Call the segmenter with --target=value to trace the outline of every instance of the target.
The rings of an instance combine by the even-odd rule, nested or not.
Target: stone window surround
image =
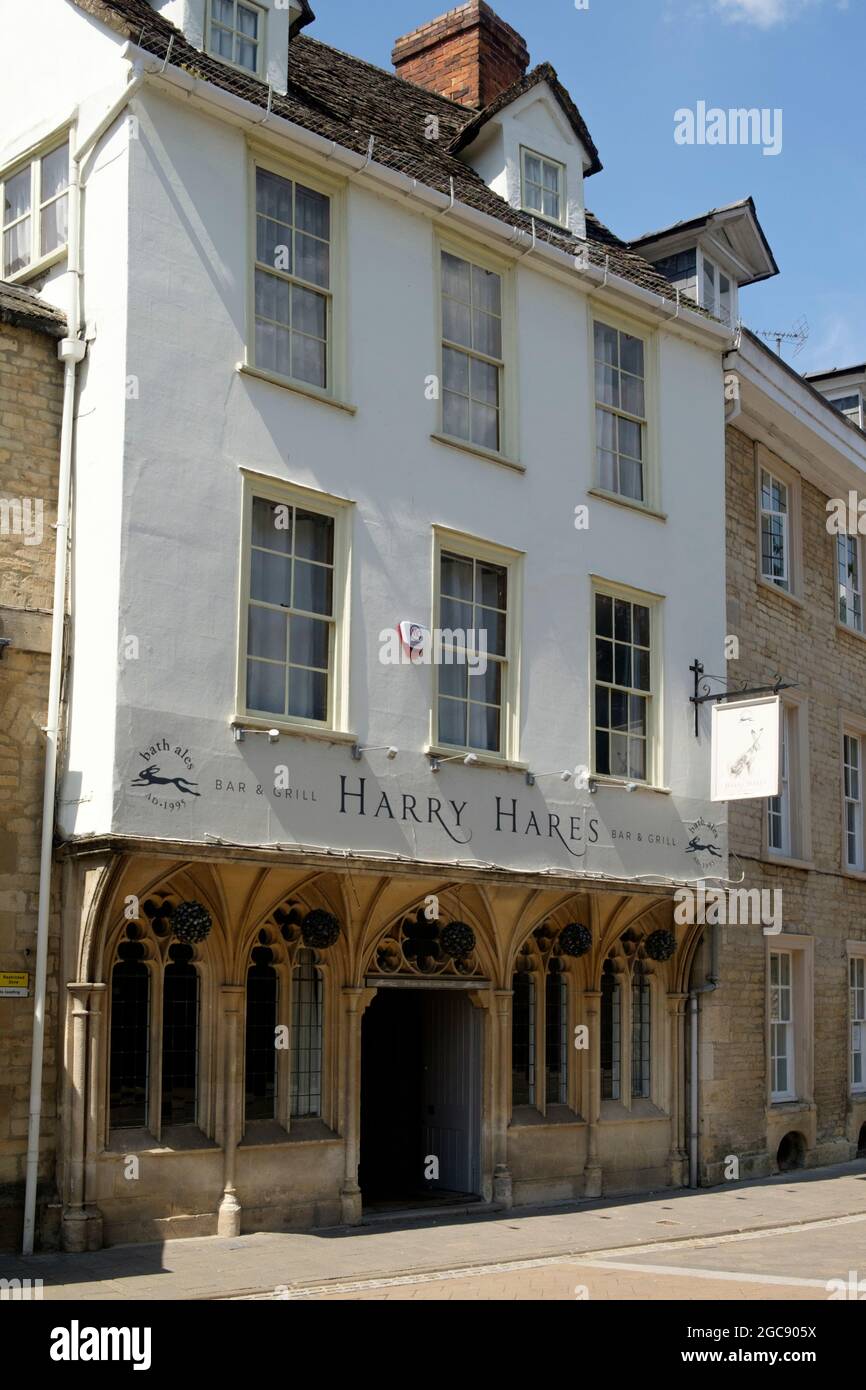
[[[766,979],[765,998],[766,1098],[768,1111],[786,1106],[798,1109],[814,1103],[814,959],[815,937],[803,934],[783,933],[766,938],[765,965]],[[778,952],[786,952],[792,955],[792,964],[794,1047],[794,1099],[775,1099],[772,1092],[770,1005],[770,955]]]

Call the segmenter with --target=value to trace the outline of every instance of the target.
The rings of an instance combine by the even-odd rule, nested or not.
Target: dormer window
[[[254,74],[260,72],[265,16],[260,8],[243,0],[210,0],[209,51],[223,60]]]
[[[564,223],[565,195],[565,169],[562,164],[524,148],[522,152],[522,202],[525,210],[536,213],[548,220],[560,224]]]
[[[855,393],[829,400],[836,410],[843,414],[846,418],[859,427],[861,426],[861,399],[859,393]]]
[[[702,255],[703,269],[701,302],[704,308],[725,323],[732,324],[732,288],[730,278],[713,262],[705,254]]]

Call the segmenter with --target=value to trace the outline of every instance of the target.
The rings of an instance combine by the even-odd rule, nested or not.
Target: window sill
[[[760,575],[757,580],[758,587],[800,608],[805,608],[804,600],[796,594],[786,590],[782,589],[763,578]]]
[[[118,1128],[112,1130],[102,1153],[108,1157],[131,1153],[138,1154],[161,1154],[202,1151],[211,1152],[221,1148],[195,1124],[179,1126],[167,1126],[162,1138],[157,1140],[151,1131],[141,1128]]]
[[[286,1130],[279,1121],[256,1121],[248,1122],[244,1136],[238,1147],[244,1150],[254,1148],[270,1148],[276,1146],[289,1146],[296,1147],[300,1144],[325,1143],[341,1142],[338,1135],[330,1130],[322,1121],[292,1120],[290,1131]]]
[[[630,1107],[620,1100],[602,1100],[599,1121],[602,1124],[650,1123],[670,1120],[670,1116],[656,1106],[652,1102],[642,1098],[634,1098]]]
[[[853,869],[847,866],[843,866],[841,872],[843,877],[858,881],[866,881],[866,871]]]
[[[815,869],[814,860],[806,860],[794,857],[773,854],[765,849],[759,862],[767,864],[799,869],[805,871],[810,871]]]
[[[587,489],[588,495],[648,516],[663,522],[668,520],[667,514],[639,501],[622,496],[597,487]]]
[[[542,1114],[535,1106],[520,1106],[514,1107],[509,1125],[510,1130],[585,1125],[586,1119],[566,1106],[557,1104],[548,1107],[547,1114]]]
[[[446,746],[430,745],[423,751],[430,760],[438,759],[440,763],[447,760],[454,763],[462,763],[467,756],[474,754],[477,759],[470,767],[482,767],[495,770],[525,774],[529,769],[529,764],[488,754],[469,748],[463,750]]]
[[[468,453],[516,472],[525,474],[526,470],[525,466],[518,462],[496,452],[444,434],[434,432],[429,437],[435,441],[460,451]]]
[[[238,714],[230,722],[230,728],[254,731],[268,731],[273,728],[281,734],[317,739],[335,744],[355,745],[358,741],[357,735],[350,732],[311,725],[274,720]]]
[[[323,391],[263,369],[244,363],[238,362],[235,369],[241,375],[250,376],[301,395],[352,415],[356,414],[358,408],[354,405],[339,400]]]
[[[6,283],[14,285],[20,285],[38,277],[45,272],[67,258],[69,248],[65,245],[36,261],[29,264],[13,275],[6,277]]]
[[[648,792],[668,796],[672,795],[671,789],[663,786],[625,779],[590,773],[590,779],[598,787],[625,789],[633,784],[635,792]]]
[[[860,631],[847,625],[837,621],[835,626],[839,632],[856,639],[862,642],[866,642],[866,632]]]

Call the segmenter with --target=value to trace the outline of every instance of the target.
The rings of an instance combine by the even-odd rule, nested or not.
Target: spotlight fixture
[[[351,748],[351,757],[356,761],[360,761],[365,753],[372,751],[385,751],[387,756],[388,760],[394,760],[398,755],[399,749],[393,746],[362,746],[354,743]]]
[[[567,769],[561,771],[537,774],[527,770],[525,777],[527,786],[534,786],[538,780],[542,778],[555,777],[564,782],[570,782],[574,774],[571,770]]]
[[[242,743],[245,739],[247,735],[259,735],[266,734],[270,743],[274,743],[278,742],[280,738],[280,730],[274,728],[268,729],[264,729],[252,728],[235,725],[232,729],[233,738],[236,743]]]
[[[441,764],[451,762],[462,762],[464,766],[474,766],[478,764],[479,760],[477,754],[473,753],[463,754],[458,754],[441,757],[437,755],[428,753],[430,761],[430,769],[432,773],[438,773]]]

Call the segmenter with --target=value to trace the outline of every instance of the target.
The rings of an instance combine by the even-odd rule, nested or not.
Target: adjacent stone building
[[[866,1023],[864,1019],[864,972],[866,968],[866,871],[862,782],[866,741],[866,641],[862,600],[863,540],[856,530],[857,504],[866,486],[866,436],[845,412],[744,330],[739,348],[726,362],[738,383],[739,405],[727,431],[728,628],[739,649],[727,670],[733,688],[765,686],[779,676],[782,688],[782,778],[779,798],[729,803],[730,873],[746,889],[769,890],[780,912],[775,925],[718,926],[718,989],[703,995],[700,1064],[702,1181],[714,1183],[736,1172],[729,1159],[738,1158],[740,1177],[849,1160],[866,1149]],[[843,509],[855,522],[853,534],[839,533],[833,523]]]
[[[65,317],[30,290],[0,282],[0,808],[0,972],[27,973],[32,991],[42,815],[44,743],[41,727],[46,718],[54,567],[56,502],[63,375],[55,346],[65,329]],[[0,1246],[18,1243],[26,1156],[33,997],[0,996],[0,1036],[3,1040],[0,1080]],[[40,1170],[42,1211],[53,1194],[56,1110],[58,918],[53,915]],[[43,1244],[51,1242],[50,1230],[43,1229]]]

